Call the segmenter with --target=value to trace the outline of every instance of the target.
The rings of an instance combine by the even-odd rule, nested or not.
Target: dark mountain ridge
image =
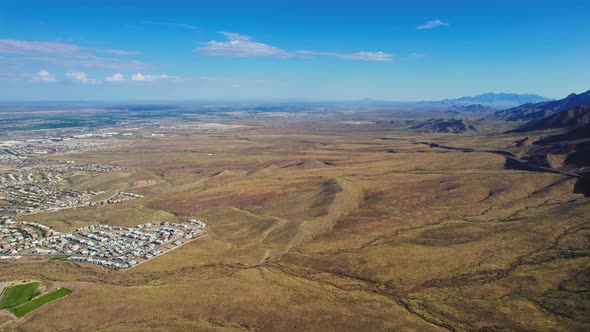
[[[590,104],[578,106],[566,111],[552,114],[541,119],[532,121],[513,131],[514,132],[524,132],[550,129],[571,128],[575,128],[589,124],[590,124]]]
[[[548,101],[537,103],[530,103],[498,111],[493,114],[494,118],[510,121],[525,121],[538,120],[553,114],[570,110],[571,109],[586,104],[590,104],[590,90],[580,94],[573,93],[566,97],[560,100]]]

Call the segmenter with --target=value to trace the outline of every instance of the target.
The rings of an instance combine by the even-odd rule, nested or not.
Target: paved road
[[[553,168],[536,165],[525,159],[519,158],[509,152],[500,150],[479,150],[468,148],[464,148],[447,146],[429,142],[417,141],[410,140],[411,143],[416,144],[422,144],[427,145],[430,147],[439,148],[449,150],[453,150],[465,152],[473,152],[488,153],[493,154],[500,155],[511,161],[512,161],[518,164],[513,166],[519,166],[523,168],[521,169],[527,170],[543,172],[549,172],[556,173],[579,179],[584,178],[577,173]]]
[[[526,160],[512,156],[505,155],[505,158],[508,159],[515,161],[524,165],[525,165],[530,168],[535,169],[542,171],[557,173],[565,175],[570,177],[577,178],[581,178],[583,177],[574,172],[567,171],[553,168],[540,166],[533,164]]]

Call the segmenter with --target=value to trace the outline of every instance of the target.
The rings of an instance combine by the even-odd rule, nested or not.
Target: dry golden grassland
[[[124,166],[125,171],[94,176],[79,174],[67,179],[72,187],[92,190],[131,191],[146,197],[121,204],[23,216],[24,220],[39,221],[66,232],[93,222],[127,226],[156,220],[178,221],[195,216],[208,222],[208,235],[130,270],[116,271],[73,262],[26,259],[0,263],[0,280],[33,279],[47,281],[74,291],[67,298],[51,303],[3,327],[27,331],[52,330],[90,331],[201,330],[285,331],[290,330],[498,331],[511,330],[560,331],[586,331],[590,329],[590,206],[588,198],[572,193],[575,180],[556,174],[504,169],[504,158],[498,155],[452,151],[410,143],[414,139],[452,146],[482,149],[507,149],[519,136],[418,135],[410,132],[292,122],[291,127],[253,124],[248,127],[153,140],[140,140],[116,150],[67,155],[67,159]]]

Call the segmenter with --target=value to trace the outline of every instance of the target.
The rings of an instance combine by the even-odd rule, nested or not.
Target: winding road
[[[574,172],[542,166],[534,164],[529,161],[525,159],[519,158],[513,154],[509,152],[500,150],[479,150],[468,148],[461,148],[442,145],[435,143],[419,141],[410,140],[411,143],[416,144],[420,144],[427,145],[432,148],[439,148],[448,150],[452,150],[464,152],[474,152],[487,153],[499,155],[504,156],[507,160],[516,163],[510,168],[542,172],[549,172],[556,173],[579,179],[584,178],[579,174]]]

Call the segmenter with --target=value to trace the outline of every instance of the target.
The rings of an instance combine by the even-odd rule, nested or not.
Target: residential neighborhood
[[[83,172],[96,174],[122,170],[119,167],[86,163],[77,163],[73,161],[62,162],[35,158],[21,160],[11,171],[0,173],[0,214],[30,213],[44,211],[53,211],[72,208],[118,203],[129,200],[143,197],[135,193],[119,192],[110,197],[99,199],[94,196],[104,194],[104,192],[84,191],[65,187],[60,184],[63,180],[63,176],[69,175],[79,172]]]
[[[107,225],[92,225],[77,229],[72,233],[61,233],[45,225],[33,222],[18,221],[9,216],[0,216],[0,259],[17,259],[23,256],[54,256],[76,262],[87,263],[115,269],[123,269],[132,267],[169,251],[205,234],[206,224],[200,220],[190,219],[182,223],[175,223],[164,221],[157,223],[145,223],[129,228]]]

